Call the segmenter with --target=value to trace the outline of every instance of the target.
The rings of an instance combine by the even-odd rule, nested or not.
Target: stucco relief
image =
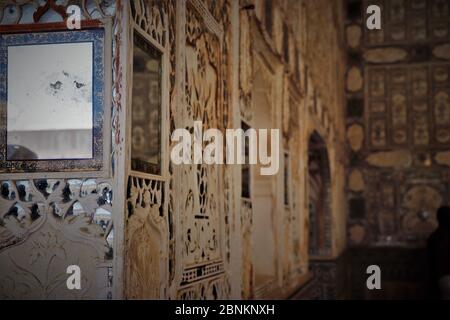
[[[169,279],[173,270],[169,269],[170,247],[171,236],[169,224],[171,211],[167,210],[170,199],[166,194],[166,182],[162,179],[133,172],[127,178],[125,210],[126,214],[125,229],[125,285],[124,294],[127,299],[153,299],[166,298]],[[141,33],[145,34],[162,48],[168,56],[169,66],[163,63],[163,67],[170,79],[170,84],[173,84],[173,70],[174,62],[173,49],[174,45],[175,3],[171,1],[166,2],[133,0],[128,5],[131,22],[129,28],[138,28]],[[162,111],[162,120],[166,120],[166,115]],[[163,153],[162,165],[164,169],[165,157]],[[165,105],[164,97],[161,105]],[[165,97],[165,91],[161,96]]]
[[[154,39],[163,47],[165,47],[167,42],[168,21],[167,3],[162,3],[158,1],[152,0],[148,1],[140,0],[134,0],[130,2],[131,6],[131,11],[134,22],[144,31],[148,34]]]
[[[276,236],[276,264],[276,279],[272,279],[259,292],[255,292],[252,233],[254,212],[251,201],[242,201],[232,196],[234,170],[225,166],[178,166],[168,163],[168,174],[161,178],[127,175],[128,168],[112,156],[112,165],[122,181],[114,181],[114,186],[119,186],[120,201],[126,202],[123,207],[118,208],[117,213],[125,221],[123,258],[121,251],[118,263],[124,266],[122,284],[125,298],[217,299],[230,297],[230,246],[231,212],[240,206],[240,213],[233,213],[241,223],[241,230],[234,230],[234,235],[242,236],[242,284],[242,297],[263,296],[265,290],[277,287],[280,279],[286,287],[295,288],[299,283],[297,275],[307,271],[307,223],[306,194],[301,193],[307,180],[300,177],[300,163],[306,162],[306,152],[301,151],[303,127],[309,119],[299,121],[303,96],[299,94],[298,100],[286,102],[283,107],[283,126],[287,151],[292,155],[289,179],[289,205],[276,207],[281,214],[274,221],[281,233]],[[113,153],[125,153],[124,131],[128,120],[121,118],[130,106],[121,103],[127,100],[126,80],[121,77],[129,74],[130,57],[119,49],[133,44],[128,37],[131,25],[135,24],[161,47],[167,49],[168,59],[167,81],[170,98],[169,117],[163,120],[167,130],[163,134],[168,135],[176,128],[193,129],[193,121],[201,120],[205,128],[223,129],[241,124],[231,122],[229,118],[232,108],[230,96],[235,76],[229,72],[239,59],[239,94],[241,120],[246,120],[251,127],[255,115],[252,109],[253,63],[253,32],[262,27],[265,31],[263,40],[276,55],[277,67],[284,67],[285,73],[270,78],[272,87],[281,87],[283,82],[294,82],[301,77],[288,79],[284,77],[295,68],[304,80],[309,73],[308,81],[301,81],[308,93],[308,102],[325,135],[335,129],[334,110],[342,108],[339,102],[334,100],[334,88],[322,93],[324,104],[317,102],[320,95],[312,81],[321,82],[314,63],[309,64],[309,72],[305,62],[301,61],[304,70],[291,61],[301,56],[297,50],[296,27],[284,26],[288,21],[285,10],[298,1],[278,3],[272,1],[257,3],[258,22],[252,9],[243,9],[247,2],[196,0],[179,0],[157,1],[132,0],[124,2],[124,22],[115,20],[114,26],[113,77]],[[43,248],[50,242],[58,256],[55,261],[64,257],[60,244],[71,252],[83,251],[90,257],[81,263],[85,265],[101,262],[104,241],[108,244],[106,255],[110,260],[109,238],[93,223],[85,225],[92,235],[100,232],[100,238],[89,244],[78,244],[72,247],[65,239],[65,229],[53,223],[42,229],[43,235],[29,237]],[[55,4],[79,4],[83,6],[83,14],[91,18],[100,17],[109,10],[104,5],[121,1],[64,1],[39,1],[53,4],[48,10],[57,10]],[[229,47],[232,37],[231,6],[241,16],[239,28],[235,26],[234,30],[240,32],[239,56],[231,63]],[[103,286],[105,271],[102,264],[87,275],[82,284],[91,283],[93,278]],[[50,285],[44,295],[52,298],[59,288],[54,289],[54,283],[60,283],[61,278],[49,279]],[[81,298],[100,297],[109,289],[83,292]],[[278,192],[275,196],[282,194],[282,179],[277,179]],[[327,78],[345,80],[333,71]],[[321,11],[320,5],[309,11],[311,16]],[[111,280],[111,271],[108,266],[106,275],[109,287]],[[303,30],[306,35],[306,19],[302,19]],[[335,61],[325,54],[322,61]],[[285,103],[284,98],[280,92],[276,98]],[[22,211],[17,208],[11,213],[21,215]],[[34,208],[30,212],[33,217],[38,209]],[[49,271],[59,267],[51,264]],[[337,102],[328,106],[325,101]],[[333,47],[326,41],[326,48]]]
[[[0,298],[5,299],[111,299],[113,295],[113,257],[114,231],[112,210],[113,202],[113,178],[103,180],[86,178],[78,178],[72,173],[69,179],[45,179],[27,180],[7,180],[1,182],[0,213]],[[0,24],[31,24],[41,22],[62,22],[66,17],[66,8],[73,3],[80,6],[83,20],[112,17],[115,21],[116,5],[121,1],[99,1],[95,0],[81,1],[45,1],[25,0],[21,1],[7,0],[0,3]],[[68,276],[67,267],[71,265],[78,265],[81,270],[81,290],[68,290],[66,283]],[[120,91],[117,85],[120,81],[117,68],[113,68],[114,85]],[[117,96],[119,92],[115,91],[114,103],[117,107]],[[114,148],[121,143],[116,140],[112,143]],[[114,168],[115,155],[113,151],[111,159]],[[117,62],[119,53],[116,49],[114,58]],[[113,126],[113,135],[120,129]]]
[[[112,191],[109,184],[91,179],[83,180],[66,180],[2,181],[2,188],[0,228],[0,296],[6,299],[79,299],[83,298],[106,299],[111,294],[110,279],[112,264],[112,247],[113,235],[111,215]],[[68,276],[66,272],[69,265],[78,265],[82,271],[81,290],[68,290],[66,283]]]
[[[167,245],[166,240],[167,230],[165,216],[163,210],[163,193],[164,187],[163,182],[133,177],[129,177],[128,187],[127,212],[128,219],[127,224],[127,238],[126,287],[126,297],[132,299],[156,299],[164,297],[164,282],[166,281],[165,272],[167,261]]]
[[[110,16],[115,16],[116,1],[109,0],[105,1],[95,0],[61,0],[63,1],[47,0],[42,1],[34,0],[23,0],[19,1],[15,0],[5,0],[0,3],[0,24],[34,23],[38,23],[46,14],[48,19],[50,15],[53,21],[62,21],[68,16],[67,13],[66,8],[72,5],[77,5],[81,8],[82,19],[99,19]]]
[[[185,165],[174,173],[183,187],[178,194],[173,194],[173,201],[179,205],[181,211],[174,213],[180,215],[180,224],[177,229],[182,233],[182,243],[176,243],[182,255],[177,265],[181,273],[180,283],[176,285],[177,297],[184,299],[195,297],[212,299],[226,298],[229,294],[229,285],[225,271],[226,258],[225,253],[227,241],[226,210],[225,202],[229,198],[220,196],[219,187],[228,177],[223,167],[218,165]],[[187,1],[185,9],[185,31],[183,79],[183,89],[182,106],[177,106],[178,112],[182,111],[182,117],[178,117],[176,124],[194,130],[194,121],[202,121],[204,130],[211,128],[223,129],[224,125],[225,99],[229,98],[224,93],[224,80],[227,76],[222,68],[227,58],[225,47],[227,43],[224,37],[224,30],[221,21],[225,19],[229,9],[227,5],[220,21],[216,20],[201,1]]]

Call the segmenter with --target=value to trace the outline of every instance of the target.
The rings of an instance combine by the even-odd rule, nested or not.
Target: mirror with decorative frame
[[[162,105],[162,53],[156,48],[136,30],[134,34],[133,59],[133,79],[132,102],[131,142],[131,170],[143,173],[157,175],[161,175],[161,127]]]
[[[54,31],[36,30],[29,32],[0,32],[0,173],[33,172],[100,171],[105,167],[105,122],[107,110],[105,106],[105,55],[105,28]]]

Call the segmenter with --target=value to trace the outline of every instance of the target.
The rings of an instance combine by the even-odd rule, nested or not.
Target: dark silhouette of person
[[[7,160],[34,160],[38,159],[38,157],[35,152],[23,146],[17,145],[8,145],[7,148]]]
[[[450,206],[442,206],[437,211],[437,218],[439,225],[437,229],[430,235],[427,245],[427,251],[429,262],[429,299],[450,299],[449,293],[450,293]]]

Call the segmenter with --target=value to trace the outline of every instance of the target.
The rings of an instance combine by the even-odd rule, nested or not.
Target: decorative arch
[[[322,137],[315,131],[310,136],[308,142],[308,167],[309,195],[308,199],[309,205],[309,255],[312,257],[322,257],[331,254],[332,245],[331,236],[332,227],[331,224],[331,179],[329,159],[326,144]]]

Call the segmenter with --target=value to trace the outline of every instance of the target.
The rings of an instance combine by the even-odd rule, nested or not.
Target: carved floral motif
[[[112,266],[112,241],[113,237],[111,216],[112,190],[110,184],[92,179],[80,180],[65,180],[3,181],[1,186],[0,217],[0,295],[4,298],[70,299],[77,298],[107,298],[110,294],[110,274]],[[69,265],[79,265],[82,271],[82,290],[69,291],[66,286],[67,275],[66,270]]]

